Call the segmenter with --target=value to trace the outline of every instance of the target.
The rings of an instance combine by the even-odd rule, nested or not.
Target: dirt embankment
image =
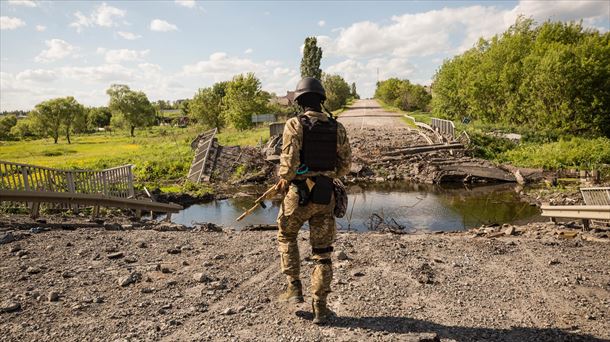
[[[462,233],[419,235],[403,235],[371,233],[338,233],[334,259],[335,273],[329,306],[339,315],[327,327],[312,326],[309,303],[292,307],[275,301],[283,286],[274,232],[234,232],[172,231],[168,225],[140,231],[137,223],[129,222],[104,228],[79,228],[75,230],[60,230],[61,220],[40,224],[21,219],[23,227],[57,223],[55,229],[13,230],[17,224],[2,216],[0,254],[3,261],[0,267],[1,341],[153,341],[227,340],[306,341],[316,340],[363,341],[601,341],[610,339],[610,264],[603,260],[610,252],[607,233],[598,232],[583,234],[567,226],[536,223],[517,227],[486,227]],[[308,289],[312,267],[307,232],[302,232],[300,240],[303,282]],[[8,229],[13,229],[12,239],[6,238]]]

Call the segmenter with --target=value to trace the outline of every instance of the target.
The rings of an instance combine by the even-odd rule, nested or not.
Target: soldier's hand
[[[280,193],[285,193],[288,191],[289,185],[290,183],[286,180],[282,178],[280,178],[280,180],[276,183],[275,188],[276,191]]]

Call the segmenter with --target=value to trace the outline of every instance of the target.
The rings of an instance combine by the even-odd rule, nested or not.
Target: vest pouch
[[[316,176],[315,179],[315,184],[311,192],[310,196],[310,200],[312,203],[326,205],[330,204],[332,196],[334,192],[334,186],[333,181],[331,178],[324,176]]]
[[[297,193],[299,197],[298,205],[301,206],[305,206],[309,203],[310,197],[310,192],[308,188],[305,180],[299,180],[297,181],[293,180],[292,182],[297,188]]]

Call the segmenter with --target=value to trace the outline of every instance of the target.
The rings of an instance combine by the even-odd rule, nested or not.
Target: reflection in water
[[[514,184],[507,184],[480,186],[469,188],[462,185],[452,187],[402,183],[396,184],[364,184],[349,186],[348,191],[350,195],[348,209],[345,217],[337,220],[338,229],[367,230],[371,215],[375,213],[387,219],[391,218],[411,231],[415,230],[432,231],[448,231],[459,230],[491,223],[508,223],[534,219],[539,215],[538,209],[520,200]],[[253,204],[253,198],[242,197],[192,206],[172,216],[172,221],[189,226],[196,222],[212,222],[227,227],[239,228],[254,224],[274,224],[278,213],[279,201],[266,201],[267,209],[260,208],[241,222],[234,222],[236,218]]]

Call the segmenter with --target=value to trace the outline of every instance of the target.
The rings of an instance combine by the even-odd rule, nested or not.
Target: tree
[[[12,127],[10,132],[11,136],[20,139],[31,138],[37,136],[37,129],[32,119],[27,117],[26,119],[22,119],[17,121],[16,125]]]
[[[356,85],[354,81],[351,85],[351,91],[350,96],[354,99],[360,99],[360,97],[356,90]]]
[[[321,79],[322,75],[322,69],[321,71],[320,66],[322,55],[322,48],[317,46],[317,37],[307,37],[304,44],[303,55],[300,68],[302,78],[309,77],[313,77],[317,79]]]
[[[88,113],[88,117],[89,125],[93,128],[106,127],[110,125],[112,114],[108,107],[95,107],[90,109]]]
[[[133,91],[126,85],[114,84],[106,91],[110,98],[108,107],[114,115],[117,114],[125,125],[126,124],[130,129],[130,134],[133,138],[135,128],[149,126],[153,124],[155,120],[155,111],[152,105],[144,93],[140,91]]]
[[[56,144],[59,137],[60,130],[64,129],[68,143],[71,143],[70,138],[70,131],[75,117],[82,114],[84,107],[80,104],[71,96],[64,98],[56,98],[39,103],[30,114],[34,123],[41,135],[46,136],[51,136]]]
[[[0,119],[0,140],[11,140],[13,137],[11,133],[11,129],[16,125],[17,125],[17,119],[15,115],[3,115]]]
[[[263,114],[267,109],[267,104],[269,100],[269,94],[262,91],[260,82],[252,72],[245,75],[241,74],[234,77],[228,85],[226,89],[226,94],[224,98],[225,109],[224,114],[231,124],[237,129],[242,130],[252,127],[253,125],[251,118],[253,114]]]
[[[348,103],[347,102],[350,95],[350,87],[346,81],[342,77],[338,75],[332,75],[324,74],[322,78],[322,83],[326,92],[326,100],[324,103],[328,110],[333,111],[341,108]]]
[[[180,103],[180,112],[182,117],[188,116],[190,111],[190,100],[184,100],[184,101]]]
[[[223,99],[226,94],[227,88],[230,82],[217,82],[211,87],[200,89],[198,91],[192,99],[190,107],[190,116],[195,119],[200,123],[208,127],[221,129],[225,127],[226,123],[223,111]]]

